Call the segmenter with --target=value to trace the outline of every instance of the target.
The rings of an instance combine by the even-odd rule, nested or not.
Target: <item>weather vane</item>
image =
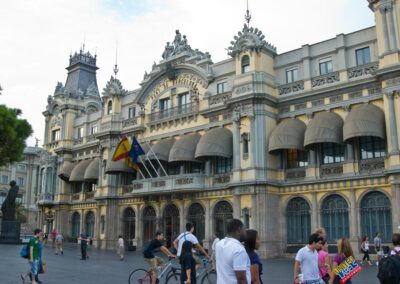
[[[116,56],[114,69],[113,69],[115,76],[116,77],[119,70],[117,64],[117,59],[118,45],[118,41],[116,41]]]
[[[249,25],[251,19],[251,15],[248,8],[248,0],[247,1],[247,8],[245,16],[245,19],[248,25]]]

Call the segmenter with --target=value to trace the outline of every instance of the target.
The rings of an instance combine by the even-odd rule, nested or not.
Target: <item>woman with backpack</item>
[[[362,239],[361,247],[361,251],[365,254],[364,255],[360,263],[362,265],[366,259],[370,267],[372,264],[370,260],[369,251],[369,245],[368,236],[364,236]]]

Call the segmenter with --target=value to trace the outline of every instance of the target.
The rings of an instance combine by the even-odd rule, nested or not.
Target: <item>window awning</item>
[[[74,167],[71,173],[69,181],[72,182],[83,182],[85,181],[84,176],[86,170],[88,166],[92,161],[93,160],[82,160]]]
[[[372,136],[381,138],[385,140],[385,119],[384,112],[378,107],[374,105],[368,104],[363,104],[352,109],[345,120],[343,130],[343,134],[344,142],[352,138],[364,136]]]
[[[67,182],[71,181],[69,180],[73,169],[76,165],[76,163],[66,162],[64,162],[63,166],[62,166],[58,175],[58,177]]]
[[[343,121],[341,117],[337,114],[332,112],[323,112],[318,114],[308,123],[305,133],[304,142],[304,146],[307,146],[318,143],[330,143],[343,144]]]
[[[303,145],[304,141],[304,135],[306,128],[305,123],[300,120],[296,119],[285,119],[278,124],[273,130],[271,135],[269,139],[269,143],[268,150],[270,153],[277,150],[288,149],[296,149],[300,150],[304,149]]]
[[[175,142],[170,151],[169,160],[169,162],[184,161],[196,161],[195,157],[195,153],[197,145],[201,137],[198,133],[193,133],[195,134],[190,134],[182,136],[180,139]]]
[[[98,180],[99,172],[99,167],[100,165],[99,158],[95,158],[95,159],[91,161],[91,162],[86,169],[84,176],[84,180],[87,181],[96,181]]]
[[[171,138],[167,139],[165,139],[161,140],[151,147],[147,156],[148,159],[156,159],[169,162],[169,159],[170,151],[172,147],[175,142],[175,139]]]
[[[215,156],[228,158],[232,157],[233,151],[232,152],[233,144],[232,132],[225,128],[221,127],[219,128],[215,128],[208,131],[201,137],[197,145],[195,154],[195,158],[205,157],[210,156]]]

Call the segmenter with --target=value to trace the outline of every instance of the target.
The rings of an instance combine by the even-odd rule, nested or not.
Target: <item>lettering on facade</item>
[[[177,179],[176,180],[176,184],[179,185],[192,184],[193,182],[193,178],[179,178]]]
[[[243,94],[249,92],[253,91],[252,90],[252,86],[250,85],[244,85],[246,86],[242,86],[235,89],[235,93],[239,95],[239,94]]]

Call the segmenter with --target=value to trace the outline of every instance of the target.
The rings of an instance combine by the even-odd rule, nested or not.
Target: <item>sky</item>
[[[137,89],[145,71],[149,72],[154,62],[159,62],[166,43],[173,40],[176,28],[186,36],[191,47],[211,54],[214,63],[229,58],[226,51],[237,32],[242,29],[246,10],[246,0],[34,0],[1,0],[0,13],[0,84],[3,88],[0,103],[22,110],[22,118],[26,118],[33,127],[34,133],[27,141],[27,146],[34,146],[36,138],[40,139],[39,144],[43,143],[45,121],[42,113],[45,109],[48,95],[53,95],[57,82],[65,83],[67,76],[66,68],[69,62],[69,55],[77,51],[85,44],[85,50],[97,54],[97,78],[100,94],[113,73],[113,68],[117,58],[119,70],[118,77],[127,91]],[[349,33],[375,25],[373,13],[369,8],[366,0],[279,0],[248,0],[251,17],[250,25],[261,30],[267,41],[277,47],[278,54],[298,48],[305,44],[311,44],[326,40],[342,33]]]

